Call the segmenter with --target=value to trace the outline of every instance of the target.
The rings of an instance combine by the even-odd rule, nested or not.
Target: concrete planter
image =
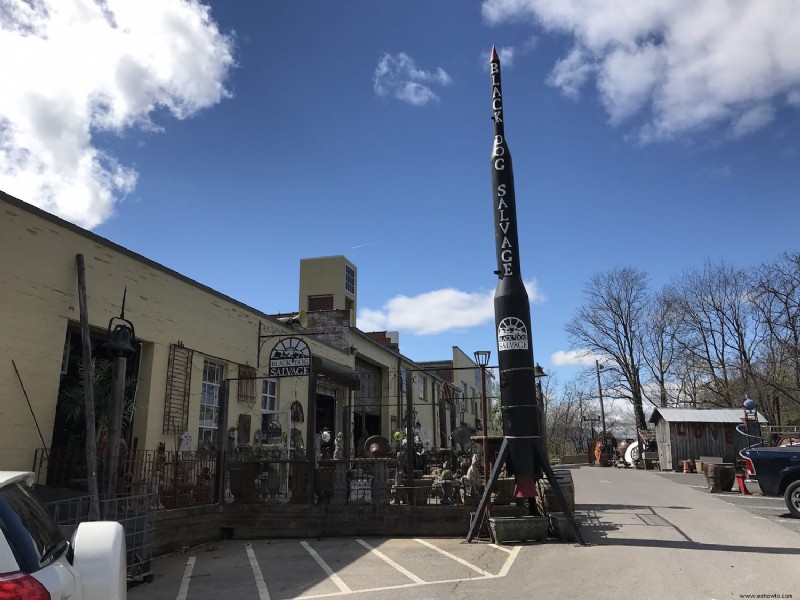
[[[524,516],[520,517],[490,517],[489,522],[492,538],[495,543],[501,544],[513,541],[546,541],[548,532],[549,522],[546,517],[536,516]]]
[[[565,514],[561,512],[555,512],[548,515],[550,523],[550,529],[556,537],[557,537],[563,542],[577,541],[577,540],[570,524]],[[574,515],[573,517],[578,528],[580,528],[583,522],[583,517],[579,515]]]

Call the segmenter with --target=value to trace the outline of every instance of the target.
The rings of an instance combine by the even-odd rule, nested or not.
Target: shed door
[[[659,467],[660,465],[661,470],[669,470],[673,469],[672,460],[671,445],[670,441],[658,442]]]

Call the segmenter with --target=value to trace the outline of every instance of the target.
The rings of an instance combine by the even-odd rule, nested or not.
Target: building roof
[[[742,422],[744,415],[742,408],[706,409],[670,408],[659,408],[654,409],[652,414],[648,422],[655,423],[662,419],[668,422],[717,423],[724,423],[737,424]],[[761,413],[757,413],[759,423],[769,423]]]

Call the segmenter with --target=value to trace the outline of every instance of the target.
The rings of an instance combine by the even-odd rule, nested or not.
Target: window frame
[[[216,447],[219,440],[219,414],[220,406],[219,402],[222,384],[224,379],[225,365],[205,358],[203,365],[200,399],[200,407],[197,448],[202,449],[204,441],[209,441]],[[212,368],[216,376],[215,380],[208,378]],[[211,418],[207,418],[210,413]]]

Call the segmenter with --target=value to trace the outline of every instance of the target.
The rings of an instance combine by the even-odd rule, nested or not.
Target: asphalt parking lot
[[[552,538],[547,542],[497,546],[484,541],[466,544],[462,538],[358,537],[295,539],[225,540],[153,560],[154,581],[128,591],[130,600],[276,600],[326,598],[385,600],[471,600],[475,598],[522,598],[546,590],[547,597],[619,600],[632,594],[652,600],[760,597],[800,598],[800,579],[796,565],[800,554],[800,520],[789,519],[782,499],[740,495],[736,492],[709,495],[703,475],[588,467],[573,470],[577,513],[586,544],[565,543]]]
[[[424,592],[412,590],[430,585],[472,582],[504,578],[507,574],[523,546],[505,547],[487,543],[464,544],[462,539],[364,538],[337,538],[317,540],[228,540],[157,560],[157,581],[130,591],[130,598],[146,597],[150,600],[229,597],[266,599],[277,598],[325,598],[354,593],[369,595],[380,593],[412,594],[424,598]]]
[[[692,488],[717,500],[733,505],[750,513],[753,518],[768,520],[800,534],[800,519],[792,518],[782,497],[773,497],[763,496],[760,492],[756,482],[752,482],[747,486],[752,495],[744,495],[737,491],[709,494],[704,475],[696,473],[689,474],[670,472],[658,472],[659,475],[676,483]]]

